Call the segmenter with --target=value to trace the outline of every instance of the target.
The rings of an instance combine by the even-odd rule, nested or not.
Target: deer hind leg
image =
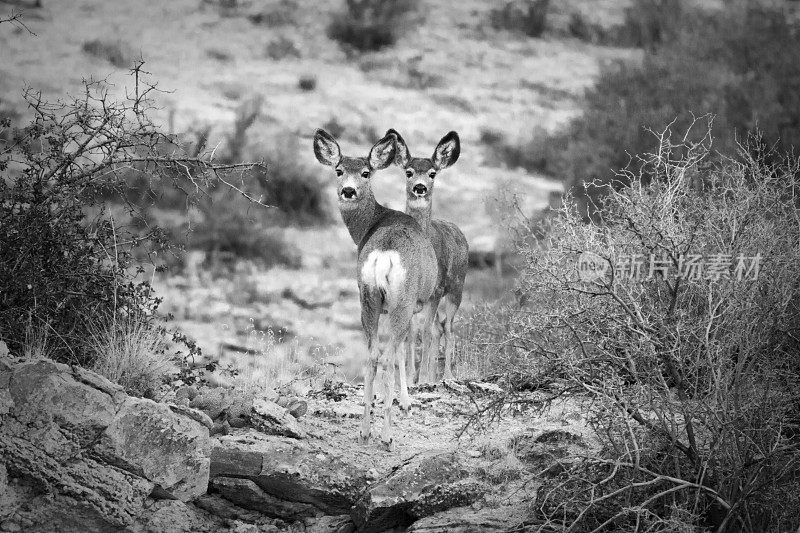
[[[359,439],[360,443],[365,444],[369,442],[371,430],[371,414],[374,397],[374,385],[380,354],[378,343],[378,321],[381,313],[382,301],[380,294],[371,294],[363,292],[361,296],[361,319],[366,338],[369,354],[364,370],[364,411]]]
[[[452,372],[454,345],[453,329],[452,329],[454,317],[460,305],[460,301],[451,295],[447,295],[444,299],[444,316],[442,321],[436,320],[444,330],[445,344],[445,361],[444,374],[443,378],[447,380],[455,379]]]
[[[397,352],[397,361],[400,389],[399,402],[402,413],[408,417],[411,413],[411,403],[408,391],[406,368],[406,359],[409,359],[413,369],[413,353],[412,346],[414,342],[414,327],[407,335],[402,344],[405,344]]]
[[[393,370],[396,356],[403,357],[403,344],[410,332],[413,313],[413,309],[400,305],[389,310],[389,327],[390,331],[388,344],[380,359],[380,365],[383,371],[384,407],[384,421],[381,433],[381,439],[384,445],[390,450],[394,450],[394,442],[391,435],[393,401],[394,397],[394,375]]]

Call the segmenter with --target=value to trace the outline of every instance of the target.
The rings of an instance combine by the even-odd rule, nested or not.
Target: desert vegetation
[[[797,64],[792,59],[800,48],[796,27],[788,7],[766,5],[759,2],[731,2],[722,10],[676,1],[650,0],[636,3],[626,10],[624,21],[612,36],[599,39],[601,43],[614,46],[636,46],[645,48],[643,58],[632,61],[615,62],[602,70],[596,85],[585,93],[585,113],[555,134],[537,128],[522,144],[507,144],[487,130],[483,140],[491,152],[504,154],[507,164],[562,176],[570,186],[576,187],[576,196],[587,216],[591,216],[591,200],[598,201],[602,194],[600,187],[583,191],[584,184],[598,180],[602,185],[615,180],[614,169],[625,168],[633,154],[641,154],[648,150],[651,140],[650,130],[660,131],[674,120],[675,129],[686,129],[695,117],[708,113],[714,114],[715,152],[732,156],[749,132],[759,129],[764,146],[750,146],[755,150],[773,147],[782,153],[798,144],[797,113]],[[570,26],[578,37],[592,40],[584,30],[581,16],[575,13]]]
[[[49,102],[31,90],[25,98],[34,115],[29,124],[19,127],[6,118],[1,127],[8,132],[0,156],[2,205],[0,239],[2,243],[2,309],[0,319],[4,340],[12,350],[23,350],[30,339],[35,339],[42,352],[59,361],[107,370],[110,376],[140,392],[153,392],[154,384],[164,377],[165,364],[134,360],[139,357],[167,359],[161,337],[167,334],[156,313],[160,301],[143,275],[147,257],[168,250],[170,244],[161,228],[146,225],[141,205],[130,200],[135,183],[149,189],[156,182],[167,182],[189,201],[198,193],[186,191],[187,187],[201,193],[214,181],[253,199],[232,181],[253,165],[218,163],[200,151],[190,155],[171,137],[161,133],[148,117],[156,87],[142,78],[141,62],[132,69],[133,91],[128,101],[110,100],[102,82],[86,82],[84,96],[70,101]],[[137,384],[142,377],[127,375],[135,369],[149,376],[147,385]],[[150,260],[151,274],[158,267]],[[129,369],[113,368],[128,364]]]
[[[796,438],[798,365],[798,238],[797,195],[799,162],[793,155],[757,152],[764,140],[753,135],[744,142],[737,157],[711,163],[710,122],[701,121],[685,132],[669,130],[654,138],[654,150],[639,156],[606,185],[603,205],[597,207],[598,223],[584,223],[573,199],[568,196],[563,207],[543,221],[520,220],[520,244],[525,263],[520,277],[519,304],[480,314],[467,342],[484,346],[492,368],[502,372],[518,390],[549,384],[551,402],[560,397],[582,397],[603,452],[597,457],[571,457],[547,473],[531,507],[531,530],[599,531],[610,527],[634,530],[694,530],[743,531],[792,529],[799,519],[794,495],[800,455]],[[578,270],[581,254],[594,253],[606,270],[601,277],[586,280]],[[513,393],[494,407],[514,405]],[[715,270],[712,259],[718,254],[725,255]],[[706,260],[690,268],[690,256]]]
[[[715,4],[674,0],[456,2],[348,0],[318,6],[305,0],[182,0],[150,10],[120,2],[74,8],[39,4],[0,18],[0,47],[10,52],[0,67],[0,350],[35,362],[0,363],[0,387],[30,372],[113,398],[114,410],[133,403],[187,417],[217,435],[212,480],[192,479],[192,493],[218,523],[241,521],[265,531],[309,531],[335,514],[343,528],[411,527],[421,531],[493,527],[505,531],[793,531],[800,525],[798,424],[800,420],[800,265],[798,69],[797,9],[788,3],[738,1]],[[362,153],[390,127],[402,132],[414,155],[425,155],[444,130],[458,130],[463,147],[458,163],[437,178],[433,217],[456,222],[470,243],[470,267],[455,324],[454,379],[410,389],[414,415],[396,420],[399,454],[355,444],[363,397],[360,373],[367,352],[359,318],[356,248],[335,209],[334,181],[314,161],[310,135],[320,126],[335,136],[345,153]],[[369,181],[380,203],[403,210],[405,176],[395,167],[375,174]],[[260,468],[290,447],[296,471],[291,492]],[[120,460],[107,454],[106,474],[115,480]],[[381,501],[397,487],[404,489],[388,512]],[[129,395],[160,400],[171,407],[121,397],[117,383]],[[9,461],[10,479],[26,469]],[[308,472],[330,474],[325,487]],[[0,460],[0,498],[7,479]],[[162,498],[151,486],[141,498]]]

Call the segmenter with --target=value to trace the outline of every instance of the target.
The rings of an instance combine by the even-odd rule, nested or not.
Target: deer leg
[[[413,333],[413,327],[404,340],[405,346],[397,351],[398,369],[400,389],[399,402],[402,413],[406,416],[411,415],[411,403],[408,391],[406,368],[405,362],[410,350],[407,348],[410,346]]]
[[[459,306],[455,300],[449,295],[445,297],[444,310],[444,319],[441,323],[444,329],[445,343],[445,357],[444,380],[453,380],[454,378],[452,371],[454,344],[454,340],[452,327],[455,314]]]
[[[413,310],[403,306],[399,306],[389,311],[390,336],[387,347],[380,359],[380,364],[383,370],[383,384],[385,393],[384,402],[384,422],[381,433],[381,439],[384,445],[391,451],[394,447],[394,442],[391,435],[392,415],[394,388],[394,373],[392,372],[395,360],[398,355],[402,355],[401,351],[403,342],[409,336],[413,314]]]
[[[394,357],[402,340],[398,341],[391,338],[389,344],[382,355],[379,364],[381,372],[382,381],[383,397],[384,402],[383,407],[384,420],[381,432],[381,440],[384,445],[389,451],[393,451],[394,447],[394,442],[391,435],[393,401],[394,397]]]
[[[409,366],[409,378],[413,386],[417,381],[417,373],[418,371],[416,361],[416,344],[419,332],[416,322],[416,314],[412,322],[412,326],[409,334],[406,340],[406,354]]]
[[[362,291],[361,298],[361,318],[369,352],[368,360],[364,369],[364,410],[359,440],[362,445],[369,442],[371,427],[371,414],[374,397],[374,383],[380,354],[378,344],[378,321],[380,316],[382,304],[380,295],[371,295]]]
[[[432,328],[435,320],[439,302],[439,298],[433,298],[426,303],[423,310],[422,341],[422,359],[420,365],[420,380],[429,383],[435,382],[436,376],[436,368],[438,365],[435,359],[438,355],[438,345],[433,347],[432,338]],[[425,376],[423,379],[423,371]]]

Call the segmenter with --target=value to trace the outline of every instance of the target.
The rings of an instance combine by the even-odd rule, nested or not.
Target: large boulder
[[[218,446],[212,450],[211,459],[212,488],[238,505],[272,516],[290,519],[318,514],[340,515],[349,513],[368,481],[366,467],[345,460],[340,451],[320,441],[298,440],[287,437],[262,434],[251,430],[246,432],[220,437]]]
[[[46,360],[17,360],[3,357],[0,361],[0,463],[9,481],[0,495],[0,522],[9,517],[13,524],[23,524],[25,531],[105,531],[131,526],[142,512],[145,501],[150,497],[188,501],[206,492],[208,483],[210,444],[207,427],[188,416],[175,412],[164,404],[127,396],[121,388],[95,373]]]
[[[482,497],[488,490],[486,486],[474,479],[463,465],[457,452],[420,455],[399,468],[386,479],[369,487],[352,511],[352,516],[360,531],[373,532],[383,531],[398,526],[406,526],[421,518],[455,507],[467,505]]]

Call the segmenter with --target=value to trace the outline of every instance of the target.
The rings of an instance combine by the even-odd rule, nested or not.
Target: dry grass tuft
[[[163,329],[153,325],[150,321],[134,316],[128,316],[104,323],[96,323],[90,327],[90,343],[96,356],[91,369],[123,387],[129,394],[152,398],[164,380],[164,376],[174,368],[172,359],[166,351],[167,347],[165,333]]]

